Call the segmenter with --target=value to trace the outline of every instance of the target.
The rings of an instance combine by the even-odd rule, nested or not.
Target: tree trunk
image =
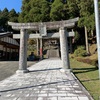
[[[94,34],[92,29],[91,31],[91,35],[93,39]]]
[[[87,30],[86,26],[84,26],[85,30],[85,37],[86,49],[87,54],[90,54],[89,49],[88,39]]]

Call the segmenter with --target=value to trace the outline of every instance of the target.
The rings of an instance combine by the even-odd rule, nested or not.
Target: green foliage
[[[7,25],[8,15],[8,9],[6,7],[0,14],[0,26],[3,26],[3,28],[6,23]]]
[[[19,17],[19,22],[36,22],[49,21],[50,19],[49,15],[50,13],[50,9],[49,2],[48,2],[45,0],[40,0],[42,1],[38,0],[32,0],[25,2],[24,0],[23,2],[22,11]]]
[[[82,56],[86,56],[86,51],[84,46],[80,46],[75,50],[74,55],[77,57]]]
[[[79,27],[83,27],[86,26],[88,31],[93,30],[94,30],[95,25],[94,22],[94,5],[93,0],[80,0],[78,3],[79,10],[80,14],[80,18],[78,24]]]
[[[32,45],[36,44],[36,40],[35,39],[33,40],[34,39],[29,39],[28,42],[29,45]]]
[[[76,43],[79,39],[80,37],[80,35],[76,30],[75,35],[75,37],[74,38]]]
[[[36,39],[28,39],[28,48],[27,46],[28,51],[33,52],[35,49],[36,51]]]
[[[53,20],[51,21],[64,20],[71,18],[73,18],[79,16],[79,12],[78,7],[76,1],[76,0],[73,1],[75,2],[68,0],[69,1],[59,0],[40,0],[42,1],[38,0],[23,0],[22,5],[22,11],[19,17],[19,22],[35,22],[48,21]]]
[[[82,17],[92,15],[90,14],[94,13],[94,5],[93,0],[79,0],[78,6],[80,11],[80,16]]]
[[[78,5],[80,16],[80,18],[78,22],[78,26],[81,28],[84,27],[85,36],[85,40],[87,41],[85,41],[87,53],[89,53],[88,46],[88,33],[89,31],[93,31],[95,27],[94,20],[94,5],[93,0],[76,0],[78,1]]]
[[[78,22],[78,26],[81,27],[82,27],[86,26],[88,31],[93,30],[94,30],[95,26],[94,18],[94,14],[92,14],[92,15],[84,17],[81,17]]]
[[[18,22],[18,15],[14,9],[13,9],[9,12],[8,17],[9,15],[9,21],[14,22]]]
[[[52,5],[51,8],[50,16],[51,20],[56,21],[54,20],[60,21],[58,20],[63,20],[65,16],[64,15],[64,5],[62,1],[60,0],[55,0]]]
[[[4,29],[6,31],[11,31],[12,30],[10,26],[8,26],[7,22],[10,21],[14,22],[18,22],[17,18],[18,20],[18,15],[14,9],[13,9],[10,11],[9,12],[7,8],[5,8],[2,12],[0,9],[0,28]]]
[[[79,17],[79,9],[77,4],[77,0],[67,0],[67,9],[69,17],[70,18]]]
[[[9,13],[7,8],[4,9],[4,10],[0,12],[0,26],[3,30],[7,31],[7,22],[9,19],[8,15]]]
[[[95,29],[95,23],[94,19],[95,21],[94,17],[94,13],[88,17],[88,20],[85,20],[86,26],[89,32],[90,31]]]

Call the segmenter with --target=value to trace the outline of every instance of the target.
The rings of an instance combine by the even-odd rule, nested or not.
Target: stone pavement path
[[[46,59],[48,60],[44,60],[37,63],[31,67],[27,68],[31,71],[29,73],[23,74],[16,74],[0,82],[0,100],[93,100],[89,94],[79,82],[73,75],[72,73],[67,73],[67,74],[60,72],[61,66],[61,60],[59,59]]]
[[[19,64],[18,61],[0,61],[0,81],[14,74],[15,74],[18,69]],[[36,61],[29,61],[28,60],[27,65],[30,66],[36,63]]]

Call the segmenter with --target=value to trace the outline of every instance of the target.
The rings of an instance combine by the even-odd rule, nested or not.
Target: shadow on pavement
[[[1,92],[16,91],[17,90],[30,88],[41,86],[52,85],[52,84],[56,84],[64,82],[68,82],[71,81],[69,82],[73,81],[72,82],[78,79],[73,79],[75,80],[71,80],[63,81],[53,82],[42,84],[35,85],[33,86],[29,86],[17,88],[4,90],[0,91]]]
[[[60,70],[62,68],[51,68],[53,69],[49,69],[37,70],[32,70],[28,72],[33,72],[44,71],[56,70]]]

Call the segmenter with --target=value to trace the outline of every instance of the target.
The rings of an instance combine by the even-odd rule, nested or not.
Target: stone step
[[[59,51],[58,49],[51,49],[47,51],[47,55],[49,58],[56,57],[58,58],[59,56],[60,58]]]

